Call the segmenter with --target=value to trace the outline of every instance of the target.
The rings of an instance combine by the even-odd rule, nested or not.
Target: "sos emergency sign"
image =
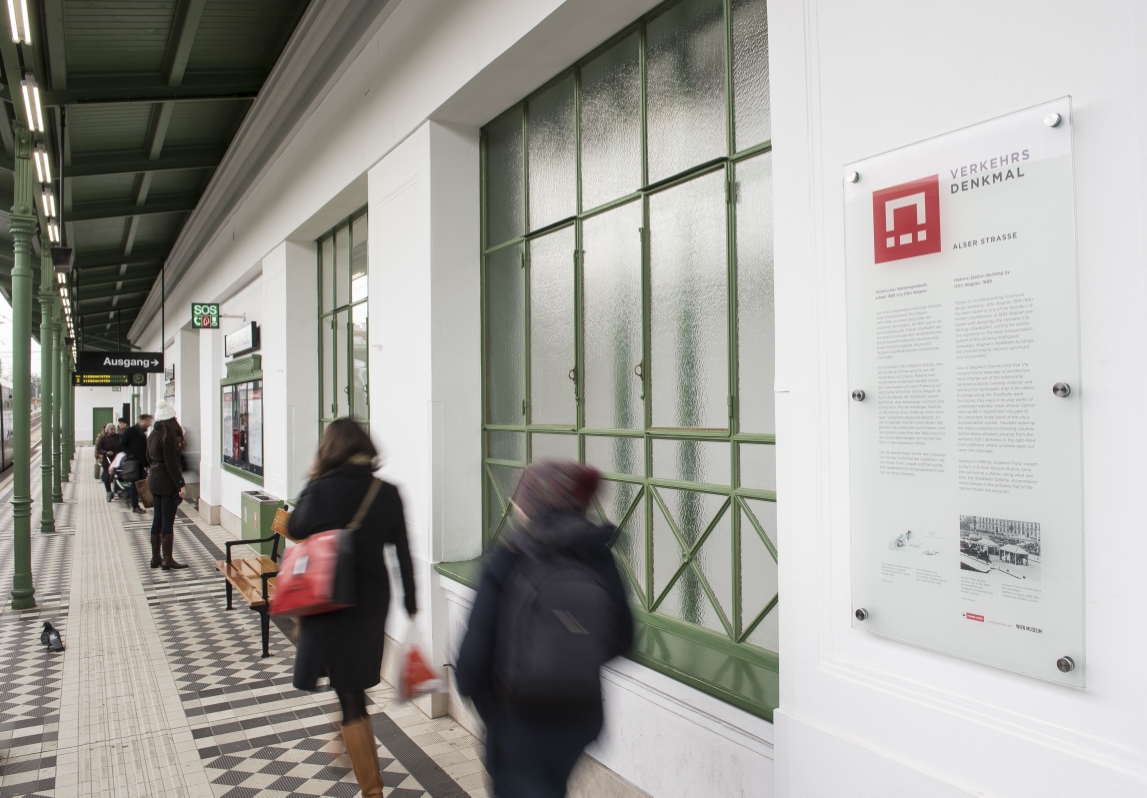
[[[220,307],[218,303],[193,303],[191,307],[192,325],[194,329],[215,329],[219,328]]]

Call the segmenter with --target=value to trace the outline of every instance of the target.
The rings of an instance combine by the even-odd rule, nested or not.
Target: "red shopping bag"
[[[445,682],[440,673],[431,667],[425,655],[417,625],[413,621],[408,624],[407,632],[401,655],[401,665],[398,689],[400,700],[407,700],[423,694],[445,691]]]
[[[270,612],[274,616],[300,617],[324,613],[351,606],[334,600],[339,553],[339,539],[344,530],[328,530],[314,535],[291,547],[284,553],[276,581]]]

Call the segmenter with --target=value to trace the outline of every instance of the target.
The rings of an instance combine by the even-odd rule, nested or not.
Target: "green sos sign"
[[[219,328],[220,307],[218,303],[193,303],[191,307],[192,325],[194,329],[215,329]]]

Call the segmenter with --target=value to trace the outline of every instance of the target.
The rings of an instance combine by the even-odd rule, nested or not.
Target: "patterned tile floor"
[[[221,528],[204,525],[193,510],[178,517],[175,555],[191,567],[177,573],[148,568],[150,515],[133,515],[120,502],[105,503],[101,484],[87,479],[70,485],[58,514],[61,534],[33,537],[33,562],[40,607],[27,613],[0,610],[0,796],[112,796],[354,796],[360,793],[337,732],[338,705],[330,690],[309,694],[291,688],[293,645],[282,629],[272,626],[269,658],[259,657],[259,617],[237,600],[235,611],[226,612],[222,580],[212,566],[230,535]],[[489,781],[481,765],[479,742],[449,718],[429,719],[413,705],[396,703],[393,690],[385,682],[368,693],[387,795],[396,798],[489,798]],[[11,510],[0,505],[0,579],[11,579]],[[49,655],[37,643],[43,618],[60,627],[70,648],[63,654]],[[76,475],[90,472],[91,448],[77,451]],[[74,540],[79,573],[70,572]],[[69,590],[74,598],[69,620]]]

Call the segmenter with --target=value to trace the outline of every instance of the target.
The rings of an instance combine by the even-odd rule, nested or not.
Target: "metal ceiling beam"
[[[143,205],[137,205],[132,201],[77,203],[68,217],[68,222],[79,222],[100,219],[107,219],[164,213],[189,212],[196,207],[199,197],[194,195],[182,195],[151,200]]]
[[[73,313],[73,319],[77,320],[82,319],[91,319],[95,324],[101,321],[116,324],[118,313],[121,321],[128,322],[135,318],[141,306],[139,305],[125,305],[113,308],[109,307],[99,310],[88,311],[81,314]],[[109,313],[113,314],[111,318],[107,318]],[[124,332],[126,338],[127,328]]]
[[[130,256],[126,256],[119,250],[88,252],[79,252],[75,254],[74,268],[85,272],[102,267],[115,266],[126,264],[149,263],[162,260],[166,255],[168,250],[167,246],[150,246],[137,248]]]
[[[165,59],[165,74],[168,86],[178,86],[182,84],[194,41],[207,0],[183,0],[177,13],[176,19],[172,27],[171,37]]]
[[[90,153],[74,156],[71,164],[65,167],[64,174],[66,178],[212,168],[218,167],[224,153],[219,147],[189,147],[170,150],[154,160],[139,151]]]
[[[50,85],[53,90],[67,90],[66,56],[65,51],[64,0],[42,0],[46,25],[45,33],[48,53],[48,66],[50,71],[51,81]]]
[[[71,88],[67,90],[42,92],[40,101],[47,107],[71,105],[172,102],[219,100],[254,100],[264,79],[245,73],[228,78],[225,73],[213,80],[178,86],[168,86],[161,75],[146,82],[152,85],[122,85],[130,80],[130,76],[108,76],[100,78],[98,84],[85,88]],[[74,75],[70,82],[73,86],[81,80]]]
[[[159,274],[159,269],[142,275],[138,274],[134,276],[128,275],[119,276],[114,279],[109,279],[97,281],[89,281],[85,279],[78,287],[78,293],[82,296],[86,296],[90,290],[102,289],[111,286],[133,284],[134,289],[136,283],[142,282],[146,282],[148,286],[153,282],[155,277]]]
[[[125,297],[142,292],[146,293],[150,288],[152,280],[145,280],[141,281],[137,279],[132,281],[121,281],[116,283],[104,284],[98,288],[85,286],[78,293],[75,301],[84,302],[112,298],[116,296]]]
[[[130,291],[125,290],[105,292],[95,296],[87,296],[81,295],[76,301],[76,306],[85,305],[89,306],[94,303],[105,303],[118,297],[121,301],[125,300],[145,297],[150,288],[150,284],[139,289]],[[118,308],[120,303],[112,305],[107,305],[107,309]]]

